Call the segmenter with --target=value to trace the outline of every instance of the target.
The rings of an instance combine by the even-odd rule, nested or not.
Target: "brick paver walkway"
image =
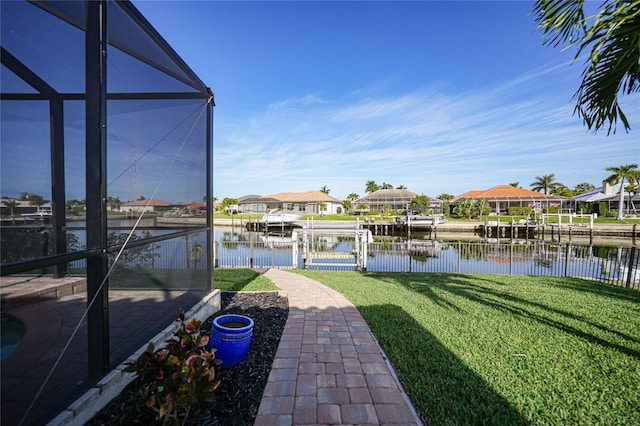
[[[255,422],[255,426],[318,424],[328,425],[359,424],[381,425],[386,424],[422,425],[384,355],[357,309],[341,294],[315,281],[300,275],[280,270],[270,269],[264,274],[286,293],[289,299],[289,314]]]

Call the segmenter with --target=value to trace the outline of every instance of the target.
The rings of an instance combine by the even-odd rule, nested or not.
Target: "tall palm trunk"
[[[618,212],[616,220],[623,220],[624,214],[623,216],[624,202],[624,185],[625,179],[621,177],[620,186],[619,201],[618,208]]]

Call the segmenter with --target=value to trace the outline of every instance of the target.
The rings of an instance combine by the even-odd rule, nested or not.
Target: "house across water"
[[[335,198],[318,190],[313,190],[304,192],[283,192],[265,196],[255,195],[249,195],[239,198],[238,209],[239,213],[260,214],[264,214],[270,211],[280,211],[288,213],[307,214],[339,214],[344,212],[344,206],[342,201]]]

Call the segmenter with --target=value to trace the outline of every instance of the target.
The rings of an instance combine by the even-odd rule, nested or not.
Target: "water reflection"
[[[639,250],[632,249],[630,239],[606,238],[598,239],[579,237],[532,239],[510,239],[484,238],[474,233],[460,233],[440,234],[438,239],[431,239],[429,234],[412,233],[412,239],[401,236],[374,236],[367,246],[367,271],[402,272],[447,272],[569,276],[582,277],[601,280],[627,280],[637,286],[640,279],[638,268]],[[290,233],[269,234],[229,228],[225,229],[216,228],[216,240],[221,242],[222,247],[230,247],[230,242],[251,242],[251,260],[244,260],[238,252],[230,257],[234,260],[226,264],[224,249],[218,253],[220,266],[284,267],[305,268],[305,258],[316,253],[336,252],[336,256],[324,256],[332,259],[327,267],[334,270],[353,270],[353,258],[345,254],[352,253],[356,261],[362,252],[356,243],[355,237],[308,233],[307,246],[300,237],[294,241]],[[295,256],[294,245],[297,249],[297,261],[292,260],[291,253]],[[345,259],[343,268],[337,259]],[[263,265],[258,262],[261,257],[266,261]],[[273,263],[279,255],[280,263]]]

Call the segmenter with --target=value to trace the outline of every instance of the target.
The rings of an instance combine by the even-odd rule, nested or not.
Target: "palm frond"
[[[573,44],[582,38],[582,34],[586,31],[586,22],[583,9],[584,4],[584,0],[538,0],[535,5],[533,11],[537,16],[538,29],[542,30],[543,34],[543,43],[548,45],[557,46],[561,44]]]
[[[629,130],[630,125],[618,102],[618,93],[629,94],[640,90],[640,66],[638,62],[640,55],[640,1],[635,1],[615,10],[605,9],[599,14],[594,24],[585,35],[581,48],[593,43],[589,58],[591,65],[584,70],[582,84],[575,95],[577,102],[575,112],[582,118],[589,128],[596,131],[609,123],[608,134],[615,133],[618,118],[623,123],[625,130]]]

